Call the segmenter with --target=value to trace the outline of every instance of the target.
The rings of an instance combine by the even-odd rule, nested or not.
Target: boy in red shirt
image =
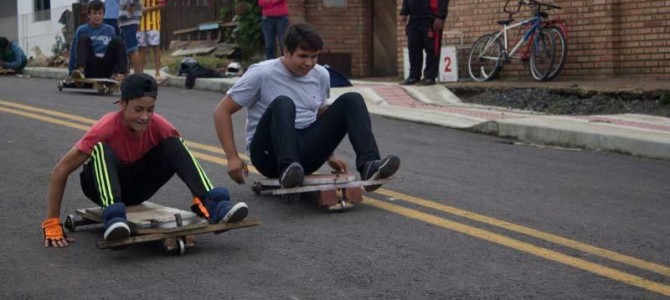
[[[248,215],[248,207],[243,201],[233,205],[226,187],[213,187],[204,171],[185,145],[178,132],[169,121],[154,112],[157,96],[157,84],[151,76],[144,74],[133,74],[124,79],[121,85],[122,96],[119,102],[119,111],[106,114],[67,152],[55,166],[49,183],[47,219],[42,223],[45,247],[65,247],[74,240],[64,237],[59,217],[62,199],[68,176],[80,166],[84,165],[80,177],[82,190],[87,197],[103,208],[103,218],[106,228],[103,238],[108,241],[120,240],[129,237],[131,231],[126,223],[126,205],[137,205],[148,199],[176,173],[188,187],[194,196],[192,210],[212,223],[235,222],[243,220]]]

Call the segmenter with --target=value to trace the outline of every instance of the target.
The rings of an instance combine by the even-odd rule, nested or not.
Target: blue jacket
[[[27,62],[27,58],[25,54],[16,41],[12,42],[9,50],[2,54],[2,60],[4,61],[2,65],[3,68],[16,69],[20,69],[25,66],[26,62]]]
[[[68,69],[70,73],[75,69],[77,49],[79,38],[83,35],[88,35],[91,39],[93,51],[97,57],[103,57],[107,50],[109,43],[115,36],[115,28],[107,24],[102,24],[98,27],[94,27],[89,24],[84,24],[77,29],[74,35],[70,53],[70,59]]]
[[[114,20],[118,19],[120,11],[119,4],[119,0],[105,0],[105,10],[104,19],[114,19]]]

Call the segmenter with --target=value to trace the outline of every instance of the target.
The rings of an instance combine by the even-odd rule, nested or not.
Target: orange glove
[[[62,224],[60,223],[60,219],[56,217],[57,218],[50,218],[44,221],[42,225],[46,247],[51,246],[57,246],[56,242],[62,242],[67,240],[64,234]],[[68,244],[65,242],[64,245],[65,246]]]

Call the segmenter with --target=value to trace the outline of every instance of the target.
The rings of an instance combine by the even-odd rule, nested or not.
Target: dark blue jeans
[[[379,152],[373,135],[368,111],[362,96],[357,93],[346,93],[337,98],[324,114],[308,127],[303,129],[295,129],[295,122],[296,110],[294,102],[290,98],[283,96],[276,98],[263,114],[257,126],[256,131],[250,145],[250,154],[253,165],[262,175],[271,178],[279,177],[280,172],[293,162],[299,162],[303,167],[305,174],[310,174],[318,170],[328,159],[347,133],[356,155],[356,168],[360,172],[368,161],[380,159]]]
[[[280,17],[263,17],[262,22],[262,29],[265,43],[266,51],[266,58],[269,59],[275,58],[276,48],[278,45],[281,55],[283,55],[283,42],[284,36],[289,24],[288,16],[282,16]]]
[[[116,19],[103,19],[103,23],[111,26],[114,27],[116,36],[120,36],[121,34],[120,29],[118,25],[118,20]]]
[[[410,71],[409,78],[420,80],[422,68],[424,60],[424,51],[425,53],[425,68],[423,72],[424,79],[437,79],[439,70],[440,51],[442,39],[442,31],[429,33],[432,29],[433,19],[414,19],[410,18],[410,21],[406,27],[407,43],[410,67]]]

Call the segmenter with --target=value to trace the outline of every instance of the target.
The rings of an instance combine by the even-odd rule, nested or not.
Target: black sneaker
[[[297,162],[293,162],[285,169],[280,177],[279,181],[282,188],[291,188],[302,185],[304,178],[304,171],[301,165]]]
[[[128,238],[130,235],[130,229],[126,222],[120,220],[113,223],[107,227],[105,231],[103,236],[105,241],[119,241]]]
[[[425,86],[429,85],[433,85],[437,83],[436,82],[435,79],[427,78],[423,80],[422,81],[417,83],[417,85]]]
[[[394,155],[390,155],[385,158],[381,160],[370,161],[366,163],[361,174],[361,178],[365,181],[370,180],[384,179],[389,177],[396,173],[399,168],[400,164],[400,160],[398,156]],[[382,186],[380,185],[370,185],[364,187],[366,191],[373,191]]]
[[[409,77],[411,78],[408,78],[399,84],[404,85],[413,85],[419,82],[419,79],[413,78]]]
[[[239,222],[245,219],[248,214],[248,206],[243,202],[239,202],[234,205],[230,204],[227,212],[220,221],[223,223],[232,223]],[[229,203],[231,202],[226,202]]]

